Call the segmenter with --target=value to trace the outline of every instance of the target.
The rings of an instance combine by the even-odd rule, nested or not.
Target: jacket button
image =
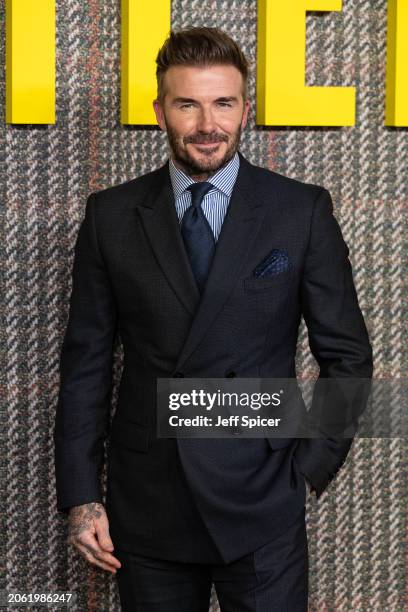
[[[231,378],[236,377],[236,373],[233,371],[228,372],[226,373],[226,377],[230,377]]]
[[[177,373],[173,374],[173,377],[177,377],[179,378],[184,377],[184,374],[180,372],[175,372]]]

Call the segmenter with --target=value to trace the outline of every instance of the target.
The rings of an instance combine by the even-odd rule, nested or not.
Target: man
[[[346,458],[352,439],[314,438],[165,439],[156,435],[156,378],[175,377],[241,377],[294,378],[296,341],[301,314],[307,323],[311,348],[325,378],[372,377],[372,351],[354,287],[347,247],[334,217],[330,193],[322,187],[304,183],[251,164],[238,151],[241,130],[246,126],[250,106],[246,91],[248,66],[242,51],[226,34],[215,28],[192,28],[171,34],[157,56],[158,98],[153,103],[159,127],[167,132],[172,155],[163,167],[130,181],[90,195],[76,245],[69,319],[61,355],[61,386],[56,419],[55,440],[58,508],[69,513],[70,541],[92,563],[117,574],[123,610],[207,611],[213,582],[222,611],[307,610],[308,551],[305,524],[306,480],[319,497]],[[124,347],[124,364],[116,412],[108,433],[113,345],[117,330]],[[99,482],[104,440],[110,432],[107,499],[105,511]]]

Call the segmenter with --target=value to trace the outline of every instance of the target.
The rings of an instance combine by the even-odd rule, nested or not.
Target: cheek
[[[230,117],[232,116],[227,117],[223,116],[219,117],[218,123],[219,127],[229,134],[234,134],[239,128],[241,124],[240,121],[241,117],[237,115],[238,116]]]
[[[195,134],[196,130],[196,123],[192,117],[186,117],[181,120],[175,121],[174,127],[180,139],[183,139],[183,137],[193,134]]]
[[[180,135],[184,135],[189,130],[189,126],[191,123],[191,118],[184,116],[180,116],[178,113],[168,112],[166,114],[166,121],[168,126],[175,134]]]

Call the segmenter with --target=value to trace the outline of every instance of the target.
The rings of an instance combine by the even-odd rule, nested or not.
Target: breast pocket
[[[262,277],[257,277],[251,276],[243,279],[243,285],[245,292],[252,293],[256,293],[274,289],[283,288],[293,282],[293,273],[292,269],[287,271],[278,273],[270,276]]]

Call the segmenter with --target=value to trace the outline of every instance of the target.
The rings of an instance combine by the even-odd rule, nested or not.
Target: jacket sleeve
[[[117,322],[117,311],[107,272],[98,243],[95,220],[96,195],[92,193],[87,199],[85,215],[80,227],[75,245],[69,315],[60,355],[60,386],[56,412],[54,434],[55,466],[58,510],[67,512],[70,507],[94,501],[102,502],[99,478],[103,460],[104,444],[109,421],[112,377],[113,353]]]
[[[370,381],[373,371],[372,350],[364,320],[359,305],[354,284],[348,249],[334,215],[331,194],[322,187],[314,204],[309,240],[301,283],[301,308],[307,326],[310,349],[320,367],[319,379],[315,382],[312,403],[308,416],[314,422],[330,424],[327,437],[306,437],[299,440],[295,453],[300,469],[309,480],[318,498],[344,462],[352,443],[352,437],[335,436],[336,426],[343,434],[350,423],[350,414],[354,419],[365,409],[370,389]],[[355,381],[357,401],[351,407],[347,393],[336,393],[336,385],[324,379],[348,379],[344,384]],[[322,397],[327,399],[322,405]]]

